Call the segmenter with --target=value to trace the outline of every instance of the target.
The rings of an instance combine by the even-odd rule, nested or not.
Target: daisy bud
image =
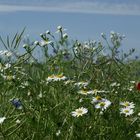
[[[63,33],[63,38],[66,38],[64,39],[68,38],[68,36],[66,32],[64,35]]]
[[[50,34],[50,31],[48,30],[47,29],[46,34]]]
[[[58,30],[62,30],[62,26],[58,26],[57,28]]]
[[[26,49],[28,46],[27,44],[24,44],[23,47],[24,48]]]
[[[39,41],[35,41],[34,44],[35,45],[39,45]]]
[[[102,38],[106,39],[106,35],[103,33],[101,33]]]

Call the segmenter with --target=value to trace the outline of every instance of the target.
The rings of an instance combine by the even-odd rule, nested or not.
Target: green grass
[[[39,42],[27,43],[23,45],[25,50],[24,53],[18,54],[16,53],[20,50],[23,32],[15,35],[11,40],[8,36],[6,40],[0,38],[0,39],[5,49],[12,53],[9,57],[7,53],[1,54],[0,79],[0,117],[7,117],[0,125],[0,140],[61,140],[137,140],[136,134],[140,132],[140,128],[139,124],[140,120],[140,116],[138,116],[140,103],[140,92],[136,88],[136,83],[140,80],[138,71],[139,69],[139,60],[129,60],[129,55],[133,54],[133,49],[127,54],[121,54],[117,52],[121,48],[122,37],[116,33],[111,33],[111,39],[108,40],[103,33],[101,42],[96,42],[90,41],[86,43],[81,43],[78,41],[70,41],[68,36],[64,33],[63,28],[58,27],[58,36],[49,33],[41,35],[41,40],[44,40],[43,44]],[[101,114],[101,109],[95,108],[96,104],[91,104],[92,98],[98,96],[110,100],[111,104]],[[132,102],[135,104],[134,113],[126,117],[125,114],[120,114],[120,108],[123,108],[119,103],[124,101]],[[72,116],[72,112],[81,107],[88,109],[88,112],[78,117]],[[48,82],[46,79],[52,75],[56,75],[61,79],[63,74],[66,78],[65,80],[52,80]],[[93,90],[94,94],[83,95],[78,93],[81,90]],[[88,82],[88,86],[76,86],[75,84],[82,81]],[[35,54],[37,49],[42,51],[41,55],[43,56],[38,60]],[[115,82],[120,85],[110,86]],[[8,67],[6,64],[8,63],[12,65]],[[108,91],[106,92],[95,92],[97,91]],[[17,108],[20,106],[22,109]],[[133,83],[130,81],[136,81]]]

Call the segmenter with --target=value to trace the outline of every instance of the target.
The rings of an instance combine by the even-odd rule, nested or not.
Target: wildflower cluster
[[[107,109],[111,104],[112,103],[108,100],[104,98],[99,97],[101,96],[95,96],[97,97],[93,97],[92,102],[91,100],[92,105],[93,103],[96,109],[101,109],[101,111],[103,111]]]
[[[132,115],[134,112],[135,104],[132,102],[124,101],[126,102],[120,102],[120,104],[122,107],[120,109],[120,113],[125,115],[126,117]]]
[[[133,61],[124,61],[128,58],[118,53],[122,41],[124,37],[117,33],[113,32],[110,33],[110,40],[108,41],[107,36],[103,33],[101,34],[102,38],[101,41],[94,41],[94,40],[83,42],[76,40],[70,42],[69,37],[62,26],[58,26],[54,35],[50,30],[48,30],[40,34],[40,40],[33,41],[25,40],[21,44],[22,36],[24,31],[19,34],[18,33],[10,40],[8,36],[6,42],[1,38],[1,42],[6,49],[0,51],[0,122],[0,139],[22,139],[40,139],[38,140],[47,139],[89,139],[109,139],[116,140],[135,139],[140,137],[139,131],[140,129],[139,122],[140,124],[140,108],[140,93],[139,95],[140,88],[139,77],[135,75],[135,71],[133,71],[136,65]],[[17,53],[18,50],[23,50],[23,52]],[[102,39],[108,44],[103,44]]]

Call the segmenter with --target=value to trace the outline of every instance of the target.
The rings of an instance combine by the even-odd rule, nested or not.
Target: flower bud
[[[57,28],[58,30],[62,30],[62,26],[58,26]]]
[[[48,31],[47,29],[46,34],[51,34],[49,30]]]
[[[34,44],[35,45],[39,45],[39,41],[35,41]]]

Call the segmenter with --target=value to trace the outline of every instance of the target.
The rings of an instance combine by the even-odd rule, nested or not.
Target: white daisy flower
[[[109,100],[105,99],[95,105],[95,108],[99,109],[103,110],[102,111],[107,109],[111,104],[111,102]]]
[[[63,81],[67,79],[67,77],[66,76],[62,76],[64,75],[62,74],[58,75],[54,75],[48,76],[47,80],[46,78],[47,82],[56,81],[61,81],[62,80]]]
[[[120,106],[121,105],[125,107],[128,108],[132,109],[130,108],[135,108],[135,104],[133,102],[123,101],[125,102],[120,102]]]
[[[6,118],[7,117],[0,117],[0,124],[2,124]]]
[[[53,75],[49,76],[48,77],[46,80],[49,82],[53,81],[55,76]]]
[[[54,81],[58,81],[65,80],[67,79],[65,75],[64,77],[61,73],[60,75],[56,75]]]
[[[88,109],[83,107],[77,109],[76,110],[71,112],[72,116],[77,117],[82,116],[88,112]]]
[[[79,90],[78,93],[84,95],[93,94],[95,92],[93,90],[89,90],[83,89],[84,90]]]
[[[136,136],[138,138],[140,138],[140,133],[137,133]]]
[[[134,113],[133,109],[129,108],[121,108],[120,110],[120,114],[125,114],[126,117],[132,115]]]

